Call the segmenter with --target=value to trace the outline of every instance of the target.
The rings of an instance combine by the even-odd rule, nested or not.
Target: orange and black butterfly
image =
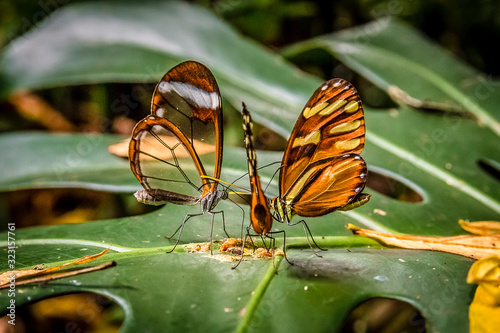
[[[360,154],[364,148],[365,136],[365,125],[362,104],[356,89],[348,82],[342,79],[332,79],[322,85],[316,90],[303,109],[293,129],[281,163],[279,179],[279,195],[268,202],[262,191],[255,163],[255,151],[247,146],[248,163],[252,194],[251,223],[255,232],[259,234],[269,232],[273,223],[269,218],[269,209],[263,209],[267,203],[273,211],[274,220],[292,225],[302,223],[307,234],[309,230],[303,220],[295,223],[291,222],[294,215],[305,217],[317,217],[339,210],[349,210],[367,203],[371,195],[362,193],[367,180],[367,166]],[[244,128],[251,128],[249,115],[244,106],[243,110]]]
[[[253,123],[249,112],[243,102],[242,116],[243,118],[243,126],[248,167],[248,173],[250,182],[251,200],[250,222],[253,229],[257,235],[268,235],[271,231],[273,221],[273,217],[270,211],[268,199],[265,195],[261,185],[260,178],[257,172],[257,165],[256,152],[254,147],[253,130]]]
[[[275,239],[271,234],[282,233],[284,236],[284,231],[272,231],[273,217],[270,210],[269,201],[265,195],[261,185],[260,178],[258,174],[256,151],[254,147],[253,130],[253,123],[249,112],[244,103],[242,105],[243,109],[242,110],[244,137],[246,152],[247,156],[248,172],[250,183],[251,200],[250,203],[250,224],[256,235],[269,238],[271,241],[271,249],[274,248]],[[247,237],[251,237],[250,228],[248,226],[247,231],[242,243],[242,255],[239,262],[232,268],[236,268],[243,259],[243,253]]]
[[[132,171],[144,188],[134,194],[138,201],[153,205],[169,203],[184,205],[201,204],[201,214],[187,214],[178,230],[179,234],[174,247],[178,244],[183,227],[189,218],[206,213],[212,214],[212,228],[215,214],[221,214],[224,224],[224,215],[222,211],[213,211],[220,200],[228,197],[227,191],[218,190],[218,181],[221,172],[223,137],[221,96],[215,78],[208,68],[196,61],[186,61],[176,66],[166,73],[155,88],[151,106],[151,114],[137,123],[133,131],[129,146],[129,158]],[[213,165],[213,170],[206,170],[206,165]],[[181,168],[181,162],[185,159],[189,160]],[[193,175],[189,178],[189,170]]]

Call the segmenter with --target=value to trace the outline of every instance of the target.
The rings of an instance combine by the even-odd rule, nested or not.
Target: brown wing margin
[[[356,89],[348,82],[342,79],[334,79],[325,83],[318,88],[306,104],[293,129],[282,161],[282,170],[280,174],[280,196],[285,196],[297,179],[311,164],[337,156],[353,153],[360,154],[364,147],[365,125],[362,104]]]
[[[184,136],[182,140],[183,144],[187,141],[194,151],[194,155],[199,157],[197,143],[206,143],[206,138],[215,138],[215,165],[213,175],[216,180],[220,178],[223,150],[222,106],[220,92],[214,76],[206,66],[196,61],[186,61],[172,68],[160,81],[156,87],[153,96],[150,114],[163,118],[178,128],[180,132],[179,137]],[[207,175],[200,158],[194,159],[197,169],[201,170],[200,175]],[[204,194],[215,191],[217,187],[217,182],[212,182],[210,186],[204,186]],[[203,177],[202,181],[204,185],[209,185],[210,181]],[[212,125],[214,133],[210,133],[212,130]]]

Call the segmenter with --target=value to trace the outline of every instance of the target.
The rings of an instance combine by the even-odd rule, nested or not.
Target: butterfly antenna
[[[205,175],[201,175],[200,177],[202,178],[209,179],[213,181],[227,185],[228,186],[224,188],[235,187],[245,191],[250,192],[250,191],[242,187],[236,185],[232,183],[226,182],[216,178]]]
[[[240,260],[232,267],[232,269],[236,269],[242,261],[243,259],[245,246],[247,237],[250,237],[250,241],[251,240],[253,244],[253,242],[251,238],[250,231],[250,227],[251,226],[247,227],[247,232],[243,238],[242,236],[242,243]]]
[[[285,230],[278,230],[280,231],[269,232],[273,234],[282,233],[283,235],[283,254],[285,259],[290,265],[294,265],[288,258],[287,254],[286,253],[286,234]],[[276,238],[272,237],[274,240],[275,242],[275,239]]]
[[[243,239],[243,235],[245,216],[245,212],[243,208],[236,202],[229,198],[226,200],[228,200],[237,206],[242,212],[242,217],[241,228],[240,239]],[[227,236],[230,237],[226,231],[224,225],[224,230]]]
[[[186,223],[190,218],[194,216],[198,216],[203,215],[203,213],[200,213],[196,214],[188,214],[186,215],[184,220],[171,237],[169,238],[165,237],[168,239],[172,238],[178,231],[178,236],[174,245],[172,249],[166,252],[167,253],[172,253],[180,242],[181,235],[184,227]]]
[[[264,190],[265,193],[276,175],[281,169],[285,165],[281,165],[273,174],[273,175],[270,180],[266,186]],[[278,162],[275,162],[271,163],[263,167],[268,167],[277,163],[280,163]]]

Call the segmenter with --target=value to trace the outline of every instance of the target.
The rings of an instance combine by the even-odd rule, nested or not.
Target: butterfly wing
[[[211,175],[215,178],[220,178],[223,140],[221,98],[215,78],[207,67],[195,61],[187,61],[176,66],[166,73],[157,85],[152,98],[151,115],[140,121],[135,127],[129,146],[129,156],[132,171],[143,186],[145,191],[159,204],[166,202],[183,203],[196,203],[198,199],[216,190],[218,184],[200,176]],[[206,165],[213,165],[213,170],[207,174]],[[197,177],[187,175],[191,172],[197,173]]]
[[[306,217],[322,216],[341,208],[352,202],[359,195],[364,188],[367,177],[367,170],[365,161],[359,155],[353,154],[348,154],[321,160],[309,165],[306,169],[294,183],[286,198],[296,214]]]
[[[316,90],[301,113],[292,131],[282,162],[282,169],[280,175],[280,196],[284,196],[295,180],[309,165],[321,160],[344,154],[351,153],[360,154],[364,146],[365,125],[362,104],[355,88],[349,83],[342,79],[334,79],[325,83]]]
[[[250,217],[252,226],[255,232],[260,235],[264,234],[264,235],[268,234],[271,230],[273,219],[268,205],[268,201],[264,194],[257,171],[257,166],[256,153],[253,142],[253,135],[252,131],[253,123],[249,112],[246,108],[245,104],[243,104],[242,117],[243,115],[243,126],[248,165],[248,172],[250,181],[252,202],[251,203],[251,208]]]
[[[319,216],[332,211],[347,204],[363,189],[366,182],[366,164],[359,155],[364,148],[365,134],[365,125],[362,105],[358,93],[350,83],[342,79],[334,79],[325,83],[316,90],[301,113],[292,131],[282,162],[282,169],[280,175],[280,197],[284,205],[291,205],[294,212],[302,216]]]

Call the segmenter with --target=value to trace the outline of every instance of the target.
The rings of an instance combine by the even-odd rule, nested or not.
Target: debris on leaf
[[[208,242],[204,242],[206,243],[191,243],[183,245],[184,250],[190,253],[205,253],[210,251],[210,243]]]
[[[246,242],[245,245],[243,256],[256,258],[257,259],[272,259],[275,255],[279,255],[284,256],[284,252],[280,249],[277,248],[273,249],[269,249],[262,247],[257,247],[253,246],[251,242]],[[242,241],[239,239],[230,238],[225,242],[221,245],[220,251],[241,256]]]
[[[110,267],[115,266],[116,262],[110,262],[102,265],[66,272],[68,271],[52,273],[68,266],[87,263],[95,260],[105,254],[110,249],[107,249],[95,255],[88,255],[80,258],[72,262],[61,265],[44,269],[40,269],[43,264],[36,265],[33,269],[17,270],[8,271],[0,274],[0,289],[8,288],[14,280],[16,286],[36,282],[44,282],[65,277],[83,274],[84,273],[100,270]]]
[[[220,261],[229,262],[239,261],[242,254],[242,239],[230,238],[220,245],[219,251],[220,253],[209,257]],[[269,249],[258,247],[254,247],[251,242],[246,242],[243,255],[244,258],[249,257],[256,259],[272,259],[276,255],[284,256],[284,252],[280,249]],[[210,243],[191,243],[183,245],[183,248],[190,253],[208,253],[210,250]]]
[[[229,238],[221,245],[220,250],[220,251],[227,252],[232,252],[231,248],[232,249],[236,247],[240,247],[239,254],[241,254],[241,249],[242,243],[240,239],[233,238]]]
[[[469,310],[470,332],[475,333],[482,333],[497,332],[500,325],[500,256],[496,255],[485,258],[474,263],[468,272],[467,283],[474,283],[478,284],[474,298]]]

